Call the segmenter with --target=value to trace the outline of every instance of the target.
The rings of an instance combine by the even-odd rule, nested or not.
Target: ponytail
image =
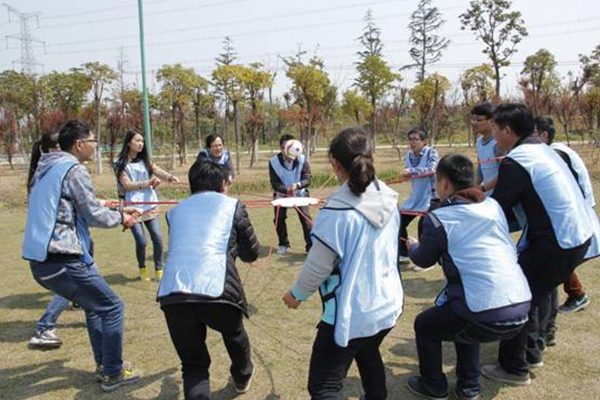
[[[27,188],[28,194],[31,190],[31,184],[38,164],[41,157],[42,152],[41,147],[41,140],[39,140],[34,143],[32,147],[32,151],[30,159],[30,163],[28,176],[27,183]]]
[[[354,195],[359,196],[365,192],[367,186],[371,184],[375,178],[375,171],[371,146],[368,138],[364,131],[359,127],[352,127],[341,130],[335,137],[330,144],[329,155],[334,159],[338,161],[341,165],[349,174],[348,186]]]
[[[375,171],[372,157],[371,157],[360,154],[354,157],[349,173],[350,175],[348,182],[348,186],[354,195],[358,196],[365,192],[366,188],[375,178]]]

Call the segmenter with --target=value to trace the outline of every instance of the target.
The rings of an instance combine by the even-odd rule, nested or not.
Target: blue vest
[[[481,171],[483,182],[487,182],[498,176],[499,165],[499,161],[491,161],[497,157],[495,152],[496,146],[496,140],[492,138],[485,145],[483,142],[483,137],[477,138],[476,146],[478,159],[480,162],[479,167]],[[486,196],[490,196],[493,192],[493,188],[485,192]]]
[[[588,204],[584,199],[580,189],[564,161],[548,146],[541,144],[521,144],[510,151],[508,156],[524,168],[530,175],[534,189],[541,200],[551,222],[556,239],[561,248],[570,249],[581,245],[591,238],[593,233],[588,220],[589,216]],[[527,235],[525,226],[522,237]],[[521,242],[521,248],[528,244]]]
[[[158,198],[155,190],[151,187],[142,189],[126,191],[125,196],[125,202],[157,202]],[[136,162],[128,162],[124,170],[132,182],[139,182],[149,180],[150,176],[146,167],[142,161]],[[134,205],[134,207],[142,212],[146,212],[158,207],[158,205],[150,204],[144,205]]]
[[[351,339],[371,336],[385,329],[393,327],[403,308],[403,290],[397,266],[399,221],[400,217],[397,211],[384,227],[379,229],[372,225],[355,209],[332,209],[324,208],[318,215],[311,234],[337,254],[340,262],[335,269],[335,273],[323,283],[319,289],[324,303],[324,312],[322,321],[334,325],[334,340],[339,346],[346,347]]]
[[[202,149],[200,152],[203,156],[209,160],[213,160],[219,164],[223,166],[225,166],[229,160],[230,156],[229,157],[229,153],[227,150],[223,150],[223,151],[220,157],[216,160],[214,160],[214,158],[207,149]]]
[[[169,227],[169,244],[168,255],[158,292],[158,298],[164,297],[174,293],[181,293],[202,295],[212,297],[218,297],[223,294],[227,267],[227,251],[236,208],[238,200],[226,196],[216,192],[202,192],[193,195],[181,202],[167,213],[167,220]]]
[[[435,186],[435,177],[433,176],[420,177],[422,178],[411,179],[411,192],[408,198],[406,199],[401,207],[401,210],[416,211],[424,212],[428,211]],[[409,153],[406,156],[405,164],[406,168],[426,168],[432,147],[426,146],[418,164],[414,165],[411,163]]]
[[[474,313],[491,310],[522,303],[531,300],[531,295],[527,281],[518,262],[516,249],[510,238],[506,218],[499,204],[490,197],[480,203],[455,205],[438,208],[430,213],[434,216],[433,221],[438,220],[445,230],[448,242],[448,252],[458,270],[465,297],[465,301],[470,311]],[[444,296],[438,296],[437,304],[442,305]]]
[[[29,197],[27,217],[22,252],[22,258],[33,261],[45,262],[48,256],[48,248],[54,232],[61,196],[63,183],[66,176],[71,169],[78,164],[75,160],[67,160],[58,163],[51,167],[46,174],[38,179],[34,184]],[[80,256],[81,261],[88,265],[92,264],[93,260],[89,252],[91,242],[88,223],[75,212],[75,229],[83,252]]]
[[[271,166],[283,184],[287,187],[291,186],[292,184],[297,183],[301,180],[301,174],[305,161],[305,156],[302,154],[300,154],[297,159],[297,163],[296,168],[289,169],[282,165],[279,159],[278,155],[273,156],[269,162]],[[304,197],[306,194],[306,189],[302,188],[295,191],[295,197]],[[278,197],[283,197],[279,192],[275,195]]]

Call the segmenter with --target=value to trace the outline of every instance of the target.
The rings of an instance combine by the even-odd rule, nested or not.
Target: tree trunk
[[[239,131],[238,128],[238,118],[237,101],[233,101],[232,103],[234,116],[234,134],[235,138],[236,156],[236,171],[239,176],[241,168],[240,151]]]
[[[96,98],[94,102],[95,104],[95,121],[96,139],[98,140],[97,144],[96,153],[96,167],[98,175],[100,175],[103,173],[102,156],[102,144],[101,140],[100,117],[100,99]]]
[[[493,60],[493,64],[495,72],[495,91],[497,99],[498,100],[500,100],[500,67],[497,61]]]
[[[176,144],[177,144],[176,140],[177,132],[176,109],[176,105],[174,103],[172,106],[172,120],[171,122],[172,140],[171,163],[170,168],[171,170],[175,169],[176,157]]]
[[[370,117],[371,131],[371,142],[373,153],[375,153],[376,143],[376,131],[375,127],[376,115],[376,100],[373,96],[371,99],[372,112]]]

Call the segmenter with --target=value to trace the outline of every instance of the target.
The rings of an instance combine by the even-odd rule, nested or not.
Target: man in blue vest
[[[269,174],[274,198],[287,197],[287,196],[298,197],[308,197],[308,189],[311,179],[310,165],[303,154],[298,155],[297,158],[285,151],[286,142],[290,140],[294,140],[294,136],[286,134],[281,136],[280,141],[280,153],[272,157],[269,163]],[[287,214],[287,208],[281,207],[276,207],[274,211],[276,230],[278,238],[278,254],[282,255],[286,254],[290,245],[288,235],[286,222]],[[310,215],[309,206],[295,207],[301,224],[305,243],[305,249],[307,253],[311,246],[310,230],[312,225],[312,221]]]
[[[499,165],[497,158],[504,154],[498,150],[493,133],[493,122],[492,118],[493,108],[490,103],[482,103],[472,108],[470,115],[470,123],[475,133],[481,135],[477,138],[476,145],[478,165],[477,174],[477,183],[485,194],[490,196],[496,184]]]
[[[209,369],[211,361],[206,342],[207,326],[221,334],[231,362],[230,372],[237,392],[244,393],[249,389],[254,368],[251,358],[250,343],[243,324],[243,316],[247,314],[247,304],[242,283],[234,261],[238,256],[247,263],[258,259],[259,245],[244,205],[238,200],[225,195],[229,176],[225,168],[215,162],[199,160],[191,167],[188,175],[192,195],[167,213],[169,228],[169,253],[157,296],[165,316],[171,338],[181,361],[185,400],[210,399]]]
[[[85,310],[87,327],[97,368],[96,376],[104,391],[112,391],[125,384],[134,382],[140,378],[141,373],[122,361],[124,306],[122,300],[117,296],[99,273],[90,252],[91,241],[88,227],[110,228],[122,225],[129,229],[135,222],[133,209],[112,210],[104,206],[96,199],[90,175],[83,163],[92,160],[96,150],[97,140],[87,124],[76,120],[70,120],[61,128],[58,141],[62,151],[42,154],[32,182],[23,247],[23,257],[29,261],[34,279],[42,286],[81,306]]]
[[[405,159],[405,168],[402,174],[405,178],[410,178],[411,192],[400,208],[401,217],[400,234],[399,263],[407,265],[410,261],[407,250],[406,241],[408,236],[407,229],[408,225],[414,220],[419,213],[423,213],[436,208],[439,204],[439,199],[436,192],[434,175],[439,157],[437,150],[427,145],[427,133],[422,129],[415,128],[410,130],[407,135],[410,149],[407,153]],[[416,267],[417,272],[424,269]]]
[[[424,267],[433,265],[440,260],[447,283],[436,300],[435,306],[420,313],[414,323],[420,375],[409,378],[408,387],[412,392],[429,399],[448,399],[448,384],[442,369],[442,341],[454,342],[457,357],[455,398],[474,400],[480,397],[481,386],[479,382],[480,368],[479,363],[480,343],[496,341],[512,337],[521,330],[527,318],[531,296],[527,281],[517,261],[516,249],[510,238],[507,221],[499,204],[494,200],[486,197],[474,184],[473,163],[467,158],[459,154],[448,154],[439,161],[437,168],[437,192],[442,202],[439,208],[429,213],[424,219],[420,241],[409,238],[409,255],[416,264]]]
[[[507,216],[514,206],[520,206],[527,220],[517,247],[519,252],[519,263],[528,280],[532,295],[532,303],[528,321],[520,333],[513,338],[500,342],[498,364],[482,367],[482,374],[489,379],[521,386],[530,384],[529,368],[542,367],[543,363],[539,343],[539,316],[548,315],[550,308],[550,294],[555,287],[566,280],[576,267],[582,263],[592,240],[593,231],[588,221],[588,205],[567,166],[557,154],[534,135],[534,120],[530,111],[522,104],[503,104],[494,109],[495,136],[500,150],[509,152],[500,165],[497,184],[492,196],[502,207]]]

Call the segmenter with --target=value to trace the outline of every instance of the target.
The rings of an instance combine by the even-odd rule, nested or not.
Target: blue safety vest
[[[221,155],[218,159],[214,161],[223,166],[225,166],[229,160],[230,158],[229,152],[227,150],[223,150],[222,154]],[[209,160],[213,160],[213,157],[207,149],[203,149],[200,151],[200,155],[201,154]]]
[[[425,212],[429,209],[434,189],[435,189],[435,176],[427,176],[425,177],[411,179],[411,192],[408,198],[404,202],[401,208],[403,210]],[[410,160],[410,152],[406,154],[405,164],[406,168],[426,168],[430,155],[433,150],[430,146],[426,146],[420,159],[417,165],[413,165]]]
[[[150,176],[143,161],[139,161],[137,162],[129,162],[124,169],[124,171],[132,182],[139,182],[149,180]],[[157,202],[158,198],[155,190],[151,187],[147,187],[147,188],[135,190],[128,190],[125,194],[125,201],[130,202]],[[134,207],[142,212],[147,212],[158,207],[158,205],[152,204],[142,204],[138,205],[134,205]]]
[[[63,184],[65,178],[70,170],[79,163],[74,160],[66,160],[57,163],[48,170],[46,174],[36,180],[29,195],[27,218],[22,249],[22,258],[32,261],[45,262],[48,257],[48,248],[53,235],[57,219]],[[75,229],[82,248],[81,261],[88,265],[92,264],[93,260],[90,254],[91,239],[87,222],[75,212]]]
[[[211,191],[198,193],[191,196],[172,209],[167,214],[167,220],[169,227],[169,244],[168,255],[158,292],[158,299],[175,293],[196,294],[215,298],[223,295],[227,266],[227,256],[228,246],[238,200],[229,197],[223,194]]]
[[[499,161],[493,161],[496,157],[496,140],[492,138],[488,142],[484,144],[483,137],[479,137],[476,142],[477,155],[480,162],[479,167],[481,171],[483,182],[487,182],[497,177],[500,163]],[[493,192],[493,188],[485,192],[486,196],[490,196]]]
[[[305,161],[305,156],[302,154],[300,154],[297,159],[296,167],[291,169],[286,168],[280,161],[278,155],[273,156],[269,162],[271,166],[283,184],[287,187],[291,186],[293,184],[300,182],[301,178],[301,174]],[[294,195],[297,197],[304,197],[306,194],[306,188],[296,190]],[[281,194],[277,193],[277,197],[281,197]]]
[[[500,205],[493,198],[488,198],[482,202],[470,204],[460,204],[442,207],[430,212],[434,225],[440,223],[446,232],[448,252],[460,274],[460,283],[464,290],[465,303],[471,312],[482,312],[531,301],[531,295],[527,281],[518,262],[517,252],[510,238],[507,221]],[[435,303],[440,305],[446,301],[444,291]]]

